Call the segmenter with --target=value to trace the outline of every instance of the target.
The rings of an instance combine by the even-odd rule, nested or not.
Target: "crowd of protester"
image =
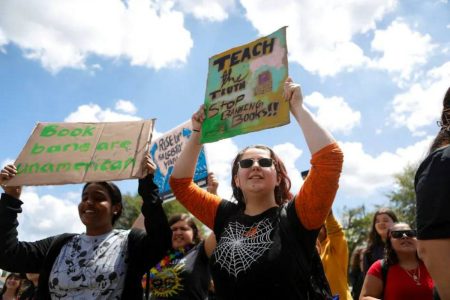
[[[138,192],[143,200],[140,215],[130,230],[115,229],[114,225],[123,210],[121,192],[113,182],[90,182],[83,187],[78,212],[85,229],[83,234],[63,234],[32,242],[18,241],[18,215],[22,212],[21,187],[12,187],[2,184],[17,175],[15,165],[5,165],[0,174],[0,182],[4,190],[0,200],[0,267],[10,272],[1,291],[0,299],[278,299],[421,299],[450,299],[450,216],[448,212],[450,195],[450,87],[444,98],[440,128],[427,157],[419,167],[415,180],[417,200],[417,225],[403,223],[390,208],[382,208],[375,211],[365,245],[357,245],[349,259],[349,249],[343,228],[332,212],[332,206],[337,190],[343,163],[343,153],[331,134],[319,124],[304,105],[300,86],[289,79],[285,82],[284,96],[299,127],[299,136],[304,136],[311,155],[311,168],[304,174],[304,182],[294,196],[290,189],[291,180],[281,159],[271,148],[263,145],[248,146],[238,153],[231,165],[231,185],[234,201],[223,200],[217,193],[217,179],[210,173],[207,190],[200,189],[192,180],[198,155],[201,149],[200,134],[205,115],[203,105],[191,118],[193,131],[174,167],[170,184],[175,196],[191,214],[178,214],[166,217],[153,176],[156,166],[147,155],[143,163],[148,174],[139,180]],[[209,228],[207,239],[202,238],[199,221]]]

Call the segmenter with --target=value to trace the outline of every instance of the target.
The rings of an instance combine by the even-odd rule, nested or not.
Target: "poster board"
[[[17,176],[5,183],[10,186],[33,185],[56,185],[87,182],[120,180],[134,178],[139,178],[145,175],[145,171],[142,165],[142,161],[147,151],[154,125],[154,120],[144,120],[142,121],[87,123],[38,123],[34,129],[28,141],[15,162],[18,172]]]
[[[284,84],[288,75],[287,47],[286,38],[286,27],[282,27],[275,32],[245,45],[233,48],[210,58],[205,99],[205,106],[206,118],[202,125],[201,143],[207,143],[251,132],[284,125],[289,123],[289,102],[283,98]]]
[[[150,155],[157,166],[157,170],[155,171],[154,182],[159,187],[160,197],[164,200],[173,199],[174,197],[169,184],[169,179],[173,171],[173,168],[186,142],[190,138],[192,131],[191,121],[188,121],[172,129],[153,141],[150,147]],[[204,148],[202,146],[198,159],[194,175],[193,181],[201,187],[206,187],[207,185],[208,170]]]

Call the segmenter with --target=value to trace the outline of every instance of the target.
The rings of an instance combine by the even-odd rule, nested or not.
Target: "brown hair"
[[[372,220],[371,231],[370,229],[368,240],[367,251],[365,252],[371,252],[375,246],[384,246],[384,243],[381,237],[376,230],[375,225],[376,221],[376,217],[379,215],[385,214],[389,216],[393,221],[394,223],[398,223],[398,218],[392,210],[388,208],[379,208],[375,213]]]
[[[14,277],[19,278],[19,285],[17,289],[16,288],[15,296],[18,296],[18,294],[21,288],[22,282],[22,276],[21,278],[20,274],[15,273],[11,273],[6,277],[5,282],[2,289],[0,293],[0,296],[4,295],[7,289],[7,285],[6,283],[10,277]]]
[[[430,154],[437,149],[446,145],[450,144],[450,87],[449,87],[444,97],[443,102],[443,108],[441,114],[441,120],[437,123],[441,128],[437,135],[433,141],[429,151]]]
[[[168,221],[170,227],[171,226],[180,221],[185,221],[188,225],[193,231],[193,240],[194,244],[197,244],[202,240],[201,235],[193,217],[188,214],[184,213],[180,213],[174,215],[170,217]]]
[[[232,171],[231,182],[233,193],[234,198],[237,200],[239,205],[245,208],[245,201],[242,190],[238,187],[237,187],[234,179],[238,171],[239,167],[239,162],[246,151],[250,149],[259,149],[266,150],[270,152],[270,157],[273,159],[275,168],[277,175],[280,180],[280,184],[274,188],[274,192],[275,200],[278,205],[281,205],[289,200],[294,196],[290,192],[291,182],[287,174],[287,171],[281,159],[276,155],[272,149],[264,145],[253,145],[245,148],[239,152],[233,161],[232,167]]]
[[[355,247],[355,248],[352,253],[350,261],[350,270],[351,272],[355,272],[359,271],[362,272],[361,266],[361,255],[364,250],[365,252],[365,248],[367,248],[363,245]]]

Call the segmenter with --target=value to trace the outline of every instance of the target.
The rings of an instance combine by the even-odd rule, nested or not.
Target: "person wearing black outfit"
[[[0,182],[5,192],[1,195],[0,204],[0,268],[21,273],[40,273],[38,299],[62,298],[115,299],[142,299],[143,293],[141,285],[141,279],[146,270],[162,258],[166,250],[170,247],[171,233],[157,188],[153,181],[153,175],[149,174],[144,178],[139,180],[139,194],[143,199],[142,212],[145,218],[146,231],[136,229],[128,230],[118,230],[113,228],[114,222],[120,217],[122,210],[122,196],[117,186],[110,182],[89,182],[84,187],[78,209],[80,219],[86,227],[86,232],[81,234],[63,234],[32,242],[22,242],[17,239],[18,214],[22,212],[21,206],[23,202],[19,199],[22,187],[5,187],[3,183],[17,174],[15,166],[9,164],[0,172]],[[147,170],[153,173],[156,165],[147,156],[145,161]]]
[[[417,171],[415,177],[415,187],[417,206],[417,215],[418,251],[433,279],[438,292],[441,299],[450,299],[450,212],[450,124],[450,88],[448,88],[443,100],[443,108],[441,114],[441,119],[438,123],[440,130],[434,140],[430,149],[428,157],[422,162]]]

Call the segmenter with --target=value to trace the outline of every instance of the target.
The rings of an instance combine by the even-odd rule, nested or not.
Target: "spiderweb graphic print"
[[[268,218],[259,222],[250,227],[245,226],[237,222],[233,222],[229,223],[221,237],[214,254],[216,258],[216,262],[230,274],[237,278],[238,274],[243,271],[245,271],[255,262],[269,249],[273,242],[270,238],[270,233],[272,232],[273,228],[272,224]]]

